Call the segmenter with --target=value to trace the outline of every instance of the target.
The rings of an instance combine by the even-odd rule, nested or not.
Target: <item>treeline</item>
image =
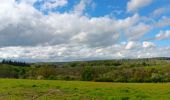
[[[29,67],[31,65],[25,62],[17,61],[3,59],[2,62],[2,64],[5,64],[17,66]]]
[[[166,63],[166,61],[161,59],[151,58],[147,58],[143,59],[128,59],[112,60],[104,60],[88,61],[83,61],[71,62],[61,63],[57,64],[59,63],[54,63],[53,66],[70,67],[77,67],[82,66],[80,67],[89,66],[108,66],[113,67],[117,66],[132,67],[137,67],[150,66],[154,66]]]
[[[75,80],[90,81],[111,82],[170,82],[170,62],[165,60],[151,59],[128,59],[124,60],[112,60],[92,61],[84,61],[76,62],[56,63],[36,63],[32,64],[28,67],[22,67],[22,64],[15,64],[8,61],[3,61],[0,65],[0,77],[3,78],[16,78],[37,79],[42,79],[63,80]]]
[[[98,68],[89,67],[85,67],[82,74],[82,80],[86,81],[90,81],[107,82],[141,82],[139,83],[146,82],[170,82],[170,66],[168,65],[169,66],[157,67],[142,67],[126,68],[120,67],[122,68],[110,69],[109,71],[105,71],[101,69],[98,72]]]

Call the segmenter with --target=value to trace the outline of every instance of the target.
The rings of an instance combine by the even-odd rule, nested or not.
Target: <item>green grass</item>
[[[40,80],[32,80],[12,79],[0,79],[0,100],[170,100],[170,83],[112,83],[102,82],[104,83],[98,82],[92,82],[72,81],[62,81]]]

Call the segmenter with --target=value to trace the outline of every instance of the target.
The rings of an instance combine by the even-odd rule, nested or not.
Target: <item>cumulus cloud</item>
[[[88,7],[92,7],[92,9],[95,9],[95,5],[97,5],[91,0],[80,0],[80,2],[76,5],[74,7],[73,11],[75,14],[82,15],[86,9]]]
[[[164,17],[160,17],[162,18],[157,22],[154,23],[154,26],[157,27],[163,27],[170,26],[170,18],[168,17],[162,16]]]
[[[149,32],[152,28],[152,27],[153,26],[142,23],[140,23],[134,26],[132,26],[128,28],[125,30],[125,34],[128,40],[130,40],[134,41],[138,40],[144,35]]]
[[[48,45],[53,45],[71,43],[80,43],[85,44],[91,46],[107,46],[116,43],[119,38],[120,31],[125,29],[133,25],[138,22],[139,16],[140,15],[134,14],[133,16],[125,18],[126,19],[116,19],[105,16],[106,17],[95,17],[97,18],[92,17],[92,18],[85,16],[80,16],[76,14],[72,13],[49,13],[49,15],[44,15],[39,11],[32,6],[28,4],[22,2],[18,4],[13,1],[14,2],[9,1],[5,1],[5,5],[1,3],[0,10],[0,14],[3,16],[0,16],[0,24],[1,22],[0,31],[0,46],[27,46]],[[8,13],[5,12],[10,12]]]
[[[155,46],[155,52],[161,50],[154,44],[148,41],[140,42],[139,40],[153,28],[153,26],[161,27],[169,25],[168,23],[169,17],[163,17],[159,21],[154,23],[154,25],[149,24],[144,21],[140,21],[143,17],[136,13],[132,15],[121,19],[113,17],[109,17],[109,14],[101,17],[90,17],[85,14],[85,11],[88,6],[92,6],[92,0],[81,0],[78,4],[73,7],[72,11],[61,13],[57,11],[44,14],[33,6],[37,0],[20,0],[20,2],[15,2],[15,0],[1,0],[0,7],[0,58],[4,58],[23,59],[34,61],[62,61],[79,60],[102,59],[107,59],[128,57],[136,58],[134,57],[157,56],[162,55],[151,52]],[[68,0],[48,0],[40,6],[46,9],[52,9],[56,7],[63,7],[68,4]],[[164,39],[169,37],[169,31],[164,32],[160,32],[155,38]],[[124,43],[121,41],[122,35],[126,38]],[[169,47],[165,48],[161,48],[166,50],[165,55],[170,49]],[[132,9],[138,9],[138,7],[132,7],[131,10],[129,11],[133,11]]]
[[[144,40],[141,44],[139,41],[130,41],[126,43],[125,48],[125,49],[130,50],[138,50],[139,51],[144,49],[145,48],[155,48],[156,46],[157,45],[151,42],[145,41]]]
[[[24,3],[31,5],[33,5],[37,0],[13,0],[16,1]],[[10,0],[6,0],[8,1]],[[39,0],[40,1],[42,0]]]
[[[0,58],[6,58],[19,59],[29,61],[59,61],[57,62],[64,61],[84,60],[104,59],[111,59],[130,58],[136,58],[155,57],[161,57],[169,55],[170,51],[170,47],[169,46],[160,48],[161,47],[148,47],[148,46],[143,49],[142,48],[142,44],[138,43],[136,44],[136,42],[129,42],[128,45],[136,45],[136,46],[133,46],[133,48],[124,49],[126,45],[118,44],[117,44],[103,48],[102,47],[90,48],[88,46],[82,45],[73,44],[71,45],[66,44],[64,45],[46,46],[26,47],[20,47],[22,46],[16,47],[8,47],[0,48]]]
[[[130,12],[136,11],[140,8],[144,7],[152,3],[154,1],[152,0],[130,0],[127,4],[127,11]]]
[[[140,48],[141,45],[139,45],[141,44],[136,41],[130,41],[126,44],[125,49],[135,49]]]
[[[157,16],[155,17],[159,16],[167,11],[167,8],[163,7],[161,8],[155,9],[152,13],[151,15],[153,16]]]
[[[46,0],[48,1],[45,0],[45,4],[44,2],[42,6],[41,5],[41,10],[49,10],[55,8],[66,6],[68,3],[68,1],[66,0]]]
[[[143,43],[143,47],[145,48],[149,48],[156,47],[156,45],[154,43],[145,41]]]
[[[162,47],[148,48],[143,49],[136,52],[137,57],[140,58],[156,57],[168,57],[170,52],[169,49],[170,51],[170,46],[165,46],[167,47]]]
[[[165,30],[167,31],[160,31],[155,37],[156,40],[160,40],[169,39],[170,37],[170,30]]]
[[[65,44],[65,45],[46,46],[26,47],[10,47],[0,48],[0,54],[3,54],[1,55],[0,56],[2,58],[11,58],[16,59],[14,58],[29,59],[27,58],[34,60],[34,59],[38,60],[59,61],[76,60],[99,59],[109,58],[113,57],[113,55],[109,55],[111,48],[112,47],[107,47],[106,49],[100,48],[88,48],[87,46],[83,45],[78,45],[74,44],[70,45]],[[12,54],[15,52],[10,51],[12,50],[16,52],[15,53],[16,54]],[[84,55],[85,54],[87,55]]]

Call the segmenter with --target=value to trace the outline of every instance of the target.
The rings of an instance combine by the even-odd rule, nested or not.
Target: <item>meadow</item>
[[[96,82],[76,81],[70,81],[50,80],[38,80],[18,79],[0,79],[0,100],[170,100],[170,83],[122,83],[102,82]]]

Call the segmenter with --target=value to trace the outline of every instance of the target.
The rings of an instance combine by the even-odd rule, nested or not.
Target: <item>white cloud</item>
[[[128,58],[132,58],[155,57],[164,57],[169,55],[170,53],[170,48],[169,46],[165,47],[147,47],[143,48],[141,43],[136,42],[130,42],[128,43],[129,47],[131,44],[131,48],[125,49],[124,50],[125,45],[116,44],[114,45],[103,48],[102,47],[90,48],[88,46],[82,45],[78,45],[74,44],[70,45],[70,44],[50,46],[22,47],[8,47],[0,48],[0,58],[20,59],[26,60],[29,61],[64,61],[81,60],[108,59]],[[137,43],[138,45],[135,44]],[[133,49],[132,47],[133,44]]]
[[[139,43],[136,41],[130,41],[126,44],[125,49],[136,49],[140,47],[140,43]]]
[[[152,3],[154,1],[152,0],[130,0],[127,4],[127,11],[130,12],[136,11],[140,8],[144,7]]]
[[[169,52],[170,48],[170,46],[165,46],[167,47],[162,47],[148,48],[143,49],[138,51],[136,54],[138,57],[138,58],[142,58],[155,57],[169,57],[170,50]]]
[[[152,27],[153,26],[142,23],[140,23],[136,25],[130,27],[125,30],[125,35],[129,41],[130,40],[134,41],[138,40],[144,35],[149,32],[152,28]]]
[[[155,9],[152,13],[151,15],[156,17],[159,16],[167,11],[167,8],[163,7],[161,8]]]
[[[167,31],[160,31],[155,37],[156,41],[157,40],[169,39],[170,37],[170,30],[165,30]]]
[[[145,41],[143,43],[143,47],[145,48],[149,48],[156,47],[156,45],[154,43]]]
[[[162,18],[157,22],[155,22],[154,26],[157,27],[163,27],[170,26],[170,18],[168,17],[162,16],[164,17],[160,17]]]
[[[138,56],[139,57],[163,56],[169,53],[170,48],[160,48],[155,47],[155,51],[152,52],[154,44],[150,42],[145,42],[141,43],[138,41],[154,27],[150,24],[144,22],[146,21],[141,21],[142,17],[138,14],[134,14],[131,16],[122,19],[109,17],[110,16],[96,17],[89,17],[83,13],[88,6],[93,2],[90,0],[86,1],[84,0],[80,1],[80,3],[74,7],[74,11],[78,11],[78,13],[72,12],[66,12],[62,13],[56,12],[51,12],[47,15],[43,14],[32,6],[35,2],[35,0],[28,1],[24,0],[18,4],[13,0],[2,0],[0,4],[0,54],[0,58],[29,59],[37,61],[56,61],[79,60],[102,59],[122,58],[125,57],[130,57],[134,58]],[[61,0],[61,2],[57,0],[57,2],[47,2],[49,3],[46,9],[50,9],[56,7],[62,7],[67,4],[66,0]],[[159,21],[154,23],[155,26],[163,26],[167,25],[168,17],[164,17]],[[169,36],[169,31],[166,32],[162,32],[161,35],[156,36],[162,39]],[[125,35],[127,39],[127,43],[120,40],[121,35]],[[162,50],[161,49],[165,49],[166,52],[162,54],[160,53],[154,53]]]
[[[49,13],[49,15],[44,15],[30,5],[22,2],[18,4],[14,2],[6,2],[6,5],[0,6],[0,16],[0,24],[1,22],[0,31],[0,46],[27,46],[48,45],[53,45],[71,43],[80,43],[85,44],[91,46],[108,46],[116,43],[119,39],[120,34],[119,32],[133,25],[138,22],[139,16],[138,14],[134,14],[133,16],[125,18],[126,19],[116,19],[105,16],[106,17],[98,17],[94,18],[94,17],[90,18],[86,16],[80,16],[76,14],[72,13]]]
[[[19,2],[25,3],[31,5],[32,5],[37,1],[41,1],[39,0],[19,0]],[[15,1],[16,0],[14,0],[14,1]]]
[[[86,9],[88,7],[92,7],[90,8],[95,9],[96,4],[91,0],[80,0],[80,2],[76,5],[74,7],[73,11],[75,14],[82,15]]]
[[[49,0],[45,1],[45,2],[42,6],[41,10],[50,10],[54,8],[66,6],[68,3],[68,1],[66,0]]]

